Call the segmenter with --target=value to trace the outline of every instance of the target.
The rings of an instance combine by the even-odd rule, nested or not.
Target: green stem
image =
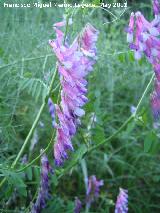
[[[41,106],[39,111],[33,124],[24,142],[24,143],[21,148],[16,158],[11,167],[12,168],[14,168],[16,165],[18,161],[22,155],[26,146],[28,143],[38,123],[42,113],[47,103],[48,97],[50,97],[51,92],[52,90],[53,84],[55,80],[57,71],[57,64],[51,81],[48,94],[47,94],[45,99]]]
[[[148,84],[141,97],[138,104],[137,105],[136,110],[134,114],[136,115],[142,103],[144,98],[147,93],[149,88],[151,85],[155,75],[153,73],[151,77],[151,78]]]
[[[148,90],[150,87],[154,78],[154,73],[151,77],[151,78],[144,91],[137,105],[135,113],[128,118],[120,127],[116,132],[106,139],[98,144],[89,149],[88,153],[89,152],[90,152],[98,148],[107,142],[112,140],[114,138],[129,124],[136,116],[138,112],[143,101],[146,94],[147,94]]]
[[[29,163],[27,165],[20,169],[14,172],[20,173],[27,169],[27,168],[31,166],[38,160],[39,160],[42,155],[49,150],[49,149],[52,144],[53,139],[55,135],[55,128],[50,141],[46,148],[35,158]]]
[[[96,149],[105,144],[105,143],[110,141],[118,135],[134,118],[134,115],[131,115],[120,127],[116,132],[103,141],[96,145],[92,147],[87,151],[90,152]]]
[[[55,80],[57,72],[57,63],[55,69],[55,70],[51,81],[48,93],[46,96],[44,101],[41,106],[39,111],[33,124],[23,144],[16,158],[12,164],[11,167],[12,169],[15,168],[16,165],[23,153],[28,143],[29,142],[32,135],[38,123],[42,113],[47,103],[47,101],[50,95],[51,95],[53,84]],[[0,187],[5,183],[6,179],[7,178],[3,178],[0,184]]]
[[[84,153],[83,157],[81,158],[84,158],[86,154],[87,154],[103,145],[107,142],[111,141],[112,140],[126,127],[127,127],[127,126],[136,116],[144,99],[144,98],[148,91],[151,85],[154,78],[154,74],[153,74],[143,93],[138,103],[136,108],[136,112],[132,115],[121,125],[117,131],[110,136],[100,143],[94,146]],[[58,177],[58,179],[59,179],[65,175],[63,174],[65,174],[74,166],[78,163],[79,159],[78,158],[77,162],[73,162],[75,163],[71,166],[70,166],[61,173]],[[56,172],[57,173],[58,173],[57,169]]]
[[[41,106],[41,107],[33,124],[23,144],[16,158],[11,166],[11,168],[14,168],[16,165],[18,161],[22,155],[26,146],[28,143],[37,125],[41,115],[43,111],[46,104],[45,101]]]
[[[138,112],[146,94],[147,94],[148,90],[149,89],[152,82],[154,78],[154,74],[153,74],[142,95],[137,105],[136,109],[136,113],[135,113],[128,118],[119,128],[117,131],[100,143],[94,146],[84,153],[83,157],[83,159],[85,155],[96,149],[115,138],[125,127],[127,127],[128,124],[134,119]],[[22,172],[27,168],[32,165],[33,165],[33,163],[37,161],[41,156],[41,155],[49,149],[51,144],[52,144],[52,140],[54,136],[54,132],[51,140],[47,147],[45,149],[43,153],[38,156],[31,162],[21,169],[16,172]],[[62,172],[59,176],[58,179],[59,179],[67,173],[71,168],[77,164],[77,162],[76,162],[73,164]],[[56,173],[59,174],[59,172],[60,171],[56,170]]]
[[[55,72],[55,76],[54,74],[50,85],[50,86],[48,95],[46,97],[44,102],[41,107],[36,119],[38,119],[38,121],[35,120],[34,124],[35,123],[37,124],[39,120],[40,116],[46,104],[48,97],[50,97],[51,93],[53,92],[52,89],[53,85],[56,75],[58,67],[58,64],[56,64]],[[23,145],[16,159],[14,160],[17,161],[13,163],[11,168],[14,168],[14,163],[16,166],[16,164],[20,157],[19,158],[19,154],[21,157],[21,153],[22,154],[25,147],[28,142],[28,136],[30,139],[30,134],[32,135],[33,132],[36,126],[36,125],[33,124],[33,125]],[[40,155],[39,155],[28,164],[24,167],[23,168],[18,170],[17,172],[21,172],[23,171],[30,166],[39,159],[42,155],[44,153],[50,148],[50,146],[52,143],[53,135],[52,138],[48,145]],[[68,26],[69,16],[67,16],[66,28],[64,38],[64,45],[65,43],[66,37],[68,29]],[[60,94],[61,87],[60,87],[58,95],[58,98],[57,103],[59,102]],[[58,88],[59,84],[58,84],[54,90],[56,90]]]

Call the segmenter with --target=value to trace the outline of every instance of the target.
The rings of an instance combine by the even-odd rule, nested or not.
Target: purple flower
[[[160,13],[160,4],[159,0],[152,0],[153,4],[153,8],[154,12],[155,15],[159,15]]]
[[[158,120],[160,117],[160,82],[156,80],[155,83],[155,89],[151,96],[151,104],[153,116],[155,121],[159,121]]]
[[[103,184],[103,180],[98,180],[97,181],[96,176],[92,175],[94,176],[90,176],[88,182],[88,186],[86,194],[86,202],[88,207],[90,207],[91,203],[97,198],[99,197],[99,195],[100,187],[103,186],[104,182]]]
[[[119,194],[117,198],[115,209],[115,213],[127,213],[128,211],[128,191],[121,188],[118,190],[120,190]]]
[[[49,110],[52,120],[52,125],[54,128],[56,124],[55,119],[55,108],[53,102],[51,98],[49,98],[48,101]]]
[[[142,54],[146,55],[147,58],[149,62],[153,64],[157,61],[158,61],[160,56],[159,43],[160,42],[158,37],[160,34],[160,18],[155,17],[155,19],[151,22],[147,21],[143,15],[142,16],[141,12],[136,12],[135,15],[136,19],[135,24],[135,34],[133,34],[133,30],[129,30],[131,31],[127,32],[127,40],[130,44],[130,48],[135,51],[135,57],[138,61],[142,56]],[[132,24],[132,29],[134,29],[133,14],[132,12],[131,14],[129,26],[129,29],[131,29],[130,25]],[[128,33],[132,32],[133,39],[130,39],[130,42],[128,38],[129,37]]]
[[[22,158],[21,161],[22,164],[25,165],[26,165],[28,161],[28,157],[26,153]]]
[[[130,108],[131,114],[134,115],[136,111],[137,108],[136,107],[132,105]]]
[[[160,4],[159,0],[153,0],[153,8],[155,16],[155,17],[151,22],[147,21],[141,12],[136,12],[135,15],[136,19],[135,22],[135,32],[133,36],[133,40],[129,45],[130,49],[134,50],[135,55],[135,59],[139,60],[144,55],[145,55],[149,63],[151,63],[153,67],[155,74],[156,78],[156,82],[155,85],[159,85],[160,81],[160,37],[159,39],[160,33]],[[159,90],[156,86],[154,91],[151,97],[151,103],[153,115],[155,120],[157,120],[160,116],[160,103]],[[132,25],[132,29],[134,29],[133,13],[131,13],[131,15],[129,25],[129,29],[131,28]],[[128,33],[133,32],[133,31],[134,30],[131,30],[127,31],[127,42],[128,40]]]
[[[86,96],[87,92],[87,80],[85,79],[89,72],[93,70],[93,66],[96,61],[96,43],[98,36],[98,32],[91,24],[87,24],[82,32],[74,41],[70,46],[66,41],[64,45],[64,33],[58,28],[66,24],[61,22],[53,26],[56,32],[56,38],[54,41],[50,40],[49,42],[58,60],[58,69],[60,76],[60,82],[62,87],[61,96],[61,101],[59,105],[60,106],[56,106],[56,111],[59,122],[56,127],[57,131],[57,135],[56,140],[54,147],[54,154],[56,165],[60,166],[68,157],[67,152],[69,150],[73,150],[72,141],[71,143],[72,138],[76,133],[77,127],[80,123],[80,118],[85,115],[85,111],[81,108],[89,101]]]
[[[129,26],[130,27],[126,28],[127,36],[127,41],[128,43],[132,43],[133,41],[134,26],[134,13],[132,12],[130,17]]]
[[[76,197],[75,200],[75,204],[74,213],[80,213],[82,206],[82,204],[80,200],[78,200],[80,199]]]
[[[45,208],[46,201],[49,197],[49,173],[53,173],[52,169],[49,163],[47,156],[44,153],[41,158],[41,180],[38,194],[37,199],[35,203],[36,204],[33,204],[32,208],[31,213],[40,213],[43,208]]]

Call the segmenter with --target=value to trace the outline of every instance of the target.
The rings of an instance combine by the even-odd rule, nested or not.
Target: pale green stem
[[[146,94],[147,94],[148,90],[149,89],[154,78],[154,74],[153,74],[143,93],[137,105],[136,111],[137,112],[132,115],[121,125],[117,131],[100,143],[95,146],[94,146],[84,153],[83,157],[88,153],[89,153],[94,150],[105,144],[105,143],[110,141],[114,138],[133,120],[137,114],[138,110],[139,110],[142,103]],[[71,165],[73,166],[66,168],[68,169],[64,169],[63,172],[62,171],[60,175],[58,170],[55,171],[59,177],[57,178],[59,179],[66,174],[68,170],[69,170],[77,164],[77,162],[75,162],[75,163]],[[17,171],[17,172],[21,172],[23,171],[30,166],[37,160],[39,159],[41,155],[40,155],[25,167]],[[50,142],[44,151],[44,152],[48,150],[49,147],[51,142]]]
[[[96,149],[100,147],[102,145],[116,137],[130,122],[135,118],[138,112],[143,101],[146,94],[147,94],[148,90],[150,87],[154,78],[154,74],[153,74],[143,93],[137,105],[135,113],[128,118],[116,132],[112,135],[103,141],[89,149],[88,153],[89,152],[91,152],[91,151]]]
[[[51,81],[48,93],[46,96],[44,101],[41,106],[39,111],[33,124],[23,144],[16,158],[12,164],[11,166],[12,170],[16,165],[23,153],[25,148],[26,148],[27,145],[30,140],[31,137],[38,123],[42,113],[47,103],[47,101],[50,95],[51,95],[53,84],[55,80],[57,72],[57,63],[55,69],[55,70]],[[6,179],[7,178],[3,178],[3,179],[0,184],[0,187],[5,183]]]
[[[16,165],[18,161],[23,153],[23,152],[31,137],[38,123],[42,113],[47,103],[47,101],[49,97],[52,90],[53,84],[54,83],[57,71],[57,64],[51,81],[48,94],[47,94],[45,99],[42,105],[41,106],[41,107],[32,126],[24,142],[24,143],[21,148],[18,154],[11,167],[12,168],[14,168]]]
[[[20,151],[21,152],[19,152],[17,157],[13,163],[11,167],[12,168],[14,168],[15,165],[13,164],[16,164],[20,157],[23,152],[23,151],[25,147],[28,142],[28,136],[30,140],[30,138],[34,131],[34,130],[36,127],[40,117],[39,114],[41,115],[42,112],[44,108],[49,97],[53,91],[52,90],[53,85],[55,77],[56,77],[57,70],[58,68],[58,64],[56,64],[55,73],[55,74],[52,79],[49,89],[49,92],[45,99],[45,100],[41,107],[36,119],[38,119],[38,121],[35,120],[31,129]],[[45,152],[49,149],[51,144],[52,144],[52,142],[53,136],[50,142],[46,148],[45,147],[44,151],[28,164],[26,166],[16,172],[21,172],[23,171],[30,166],[40,158],[44,152]],[[66,37],[68,29],[68,25],[69,17],[68,15],[66,23],[66,27],[64,39],[64,45],[65,43]],[[60,97],[60,93],[61,87],[60,87],[58,95],[57,104],[58,104]],[[54,90],[54,91],[58,88],[59,84],[58,84]],[[34,124],[35,122],[36,124],[35,126]],[[0,186],[1,188],[1,184],[0,182]],[[47,56],[48,58],[48,55]]]
[[[84,158],[86,154],[87,154],[103,145],[107,142],[111,141],[114,138],[123,130],[125,129],[123,128],[126,128],[129,123],[135,118],[137,114],[144,99],[144,98],[148,91],[151,85],[154,78],[154,74],[153,74],[143,93],[138,103],[136,108],[136,112],[127,119],[120,127],[117,131],[110,136],[100,143],[94,146],[85,152],[82,158]],[[72,168],[70,167],[68,167],[68,169],[63,171],[59,176],[58,179],[62,177],[62,176],[68,172],[66,171]],[[75,162],[72,166],[72,167],[76,165],[77,162]]]
[[[136,110],[134,114],[136,115],[139,109],[141,104],[142,104],[144,98],[147,93],[150,86],[151,85],[155,75],[153,74],[151,77],[151,78],[145,90],[140,99],[138,104],[137,105]]]

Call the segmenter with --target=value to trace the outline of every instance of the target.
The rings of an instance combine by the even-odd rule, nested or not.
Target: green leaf
[[[23,174],[19,174],[9,170],[1,170],[1,171],[5,176],[6,177],[9,184],[15,188],[16,188],[19,193],[23,196],[27,196],[26,185],[24,182],[23,178],[24,172]]]
[[[37,167],[33,167],[33,172],[37,182],[39,182],[40,178],[40,169]]]
[[[54,185],[57,186],[58,184],[58,180],[56,174],[52,175],[51,174],[51,179]]]
[[[39,79],[35,78],[22,78],[22,79],[20,83],[20,89],[22,90],[26,90],[28,94],[32,94],[30,95],[35,98],[36,101],[36,103],[41,95],[42,100],[44,100],[44,98],[46,95],[48,91],[47,87],[44,82]]]
[[[26,187],[21,187],[17,188],[20,195],[25,196],[23,197],[27,197],[27,192]]]
[[[149,152],[151,150],[152,144],[153,143],[154,143],[156,139],[156,136],[152,131],[148,133],[145,138],[144,143],[144,150],[145,152]]]
[[[29,167],[26,169],[27,178],[30,180],[32,180],[32,169],[33,168]]]
[[[24,75],[25,78],[31,78],[32,77],[32,73],[30,72],[25,72]]]
[[[118,60],[122,63],[126,62],[125,61],[125,54],[124,53],[120,53],[118,56]]]
[[[128,57],[129,55],[129,60],[130,62],[134,62],[134,52],[132,50],[130,53],[129,51]]]

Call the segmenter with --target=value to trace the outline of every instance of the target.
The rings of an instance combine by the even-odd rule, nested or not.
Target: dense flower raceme
[[[121,188],[120,189],[119,194],[117,198],[115,209],[115,213],[127,213],[128,211],[128,191]]]
[[[53,175],[53,171],[49,163],[47,156],[44,153],[41,158],[41,179],[40,186],[36,202],[35,203],[32,208],[31,213],[40,213],[41,211],[45,206],[46,201],[49,197],[49,173],[52,173]]]
[[[71,139],[75,135],[77,127],[80,123],[80,118],[86,113],[82,108],[88,100],[86,96],[87,90],[87,80],[85,79],[88,73],[93,70],[93,66],[96,61],[96,43],[98,36],[98,32],[91,24],[87,24],[82,32],[74,41],[70,47],[66,41],[64,45],[64,33],[58,28],[65,25],[65,22],[60,22],[53,25],[56,33],[56,40],[50,40],[49,42],[58,60],[58,69],[60,76],[60,80],[62,88],[61,95],[61,100],[60,104],[55,106],[57,115],[59,122],[56,126],[57,133],[57,137],[56,142],[54,146],[54,154],[56,165],[60,166],[68,156],[67,154],[67,150],[73,150]]]
[[[82,204],[80,200],[78,200],[80,199],[76,197],[75,200],[75,204],[74,213],[80,213],[82,206]]]
[[[86,202],[88,207],[90,207],[91,203],[97,198],[98,198],[101,185],[102,187],[104,183],[103,184],[103,180],[98,180],[97,181],[96,176],[92,175],[94,176],[90,176],[88,182],[88,186],[86,194]]]
[[[160,82],[156,80],[155,83],[155,89],[151,96],[151,99],[152,111],[155,121],[157,121],[160,116]]]
[[[131,13],[129,25],[127,29],[126,28],[127,34],[127,40],[129,43],[130,48],[134,51],[135,55],[135,59],[140,60],[143,54],[144,54],[149,62],[153,65],[154,70],[156,77],[156,85],[159,84],[160,80],[160,1],[158,0],[153,0],[153,8],[155,16],[153,20],[151,22],[147,21],[141,12]],[[156,94],[158,93],[157,92],[156,88],[151,97],[151,102],[153,114],[156,119],[160,118],[160,96]]]

